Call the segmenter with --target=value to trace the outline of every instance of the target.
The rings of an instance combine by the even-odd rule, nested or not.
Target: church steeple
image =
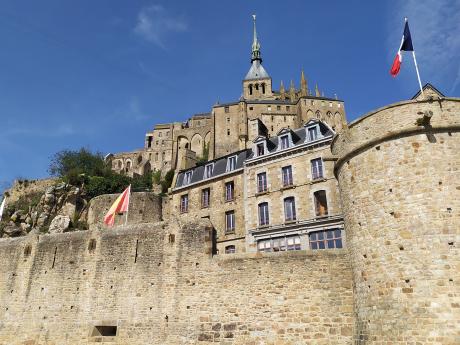
[[[262,61],[260,47],[260,43],[257,36],[256,23],[256,15],[253,15],[253,40],[251,48],[251,67],[244,80],[254,79],[271,78],[262,66]]]
[[[260,44],[257,37],[256,22],[256,14],[252,15],[253,19],[253,40],[252,47],[251,62],[257,60],[261,62],[262,62],[260,47]]]

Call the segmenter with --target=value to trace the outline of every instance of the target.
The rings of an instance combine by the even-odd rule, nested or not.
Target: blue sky
[[[252,33],[251,14],[256,13],[264,66],[273,79],[273,85],[278,89],[281,78],[287,86],[292,78],[298,87],[301,68],[305,70],[310,86],[317,83],[326,96],[336,95],[344,100],[348,120],[352,120],[377,107],[411,97],[419,89],[410,55],[405,56],[401,74],[393,80],[388,72],[401,39],[404,16],[408,16],[423,82],[431,82],[448,96],[460,96],[460,3],[454,0],[356,1],[326,1],[196,0],[192,1],[52,0],[35,1],[3,0],[0,13],[0,190],[15,178],[46,178],[50,157],[61,149],[76,149],[83,146],[105,153],[133,150],[142,146],[145,133],[156,123],[184,120],[195,113],[209,111],[214,103],[236,100],[241,94],[241,81],[249,68]]]

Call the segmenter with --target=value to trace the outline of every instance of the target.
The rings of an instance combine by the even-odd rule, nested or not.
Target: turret
[[[346,238],[353,270],[356,321],[355,344],[400,344],[409,342],[447,344],[459,344],[460,298],[459,294],[460,220],[459,154],[460,140],[460,98],[446,98],[430,86],[425,86],[424,93],[432,95],[429,100],[417,94],[414,99],[389,105],[367,114],[351,123],[345,130],[333,139],[331,150],[337,158],[335,172],[339,184],[344,215]]]

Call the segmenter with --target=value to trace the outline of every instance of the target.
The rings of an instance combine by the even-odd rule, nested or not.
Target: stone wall
[[[348,248],[351,256],[355,293],[355,309],[357,318],[355,338],[356,344],[428,344],[451,345],[460,343],[460,133],[460,99],[440,99],[427,101],[417,100],[395,104],[375,111],[354,122],[334,140],[332,150],[338,157],[336,168],[341,194]],[[418,127],[416,122],[431,111],[433,115],[430,122]]]
[[[351,344],[353,329],[353,302],[350,268],[345,251],[291,252],[267,254],[247,254],[210,257],[210,223],[202,221],[184,226],[177,223],[140,224],[108,231],[88,231],[0,240],[0,254],[3,259],[0,263],[0,345],[70,345],[106,343],[122,345],[169,344],[283,344],[287,345],[320,344]],[[107,332],[115,336],[99,336],[94,326],[117,326]]]
[[[150,192],[135,192],[131,194],[127,223],[129,224],[150,223],[157,222],[162,220],[162,197]],[[120,194],[105,194],[91,199],[88,212],[87,222],[90,230],[104,228],[103,219],[110,208]],[[115,221],[115,225],[123,225],[126,219],[124,215],[116,215]]]

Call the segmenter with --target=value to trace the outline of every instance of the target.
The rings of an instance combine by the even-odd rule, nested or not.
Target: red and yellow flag
[[[115,217],[116,214],[119,213],[127,212],[128,210],[130,195],[130,191],[131,185],[130,185],[125,189],[122,194],[120,194],[111,207],[107,213],[104,218],[104,223],[108,226],[110,227],[114,225]]]

